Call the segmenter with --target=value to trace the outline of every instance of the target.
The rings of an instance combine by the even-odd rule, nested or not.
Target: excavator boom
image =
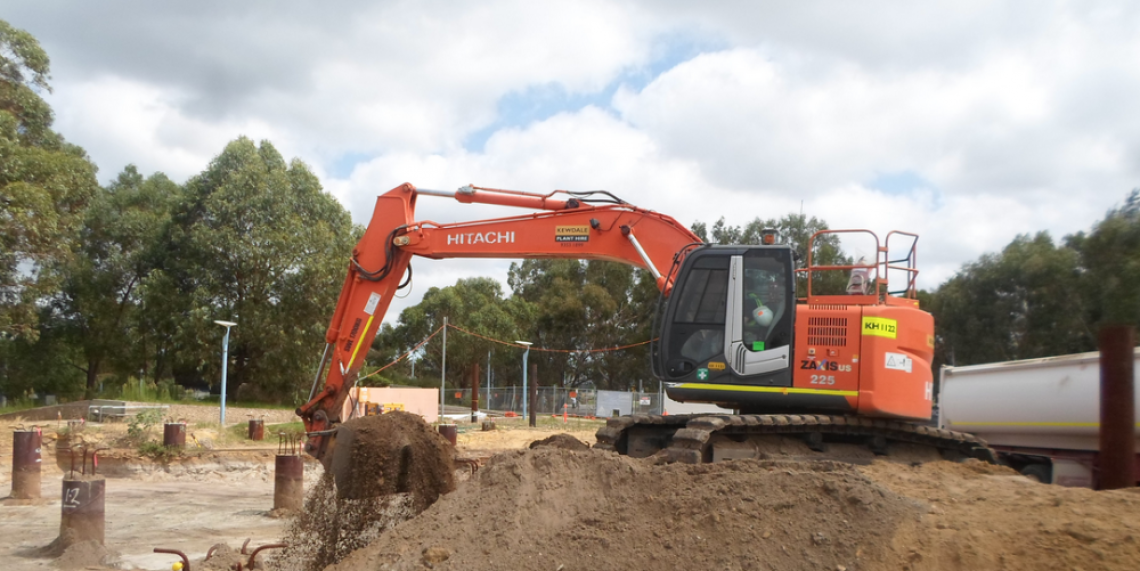
[[[341,422],[340,410],[392,299],[407,274],[412,256],[435,258],[566,258],[617,261],[650,271],[662,292],[673,287],[667,273],[687,246],[700,242],[699,238],[671,217],[632,206],[605,192],[577,193],[558,191],[545,195],[514,191],[467,186],[453,192],[418,189],[406,183],[378,197],[371,222],[354,251],[333,317],[326,334],[327,348],[309,401],[297,409],[310,436],[305,451],[322,459],[328,454],[333,428]],[[465,203],[482,203],[539,210],[521,216],[448,224],[414,220],[415,206],[420,195],[449,197]],[[328,369],[322,391],[315,391],[324,370]]]

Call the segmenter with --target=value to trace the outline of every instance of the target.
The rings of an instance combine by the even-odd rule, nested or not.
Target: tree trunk
[[[96,359],[89,359],[86,371],[86,377],[85,398],[89,400],[95,398],[97,394],[98,375],[100,364],[100,360]]]

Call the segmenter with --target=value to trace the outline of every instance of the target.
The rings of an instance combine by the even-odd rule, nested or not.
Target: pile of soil
[[[65,571],[95,568],[103,566],[112,566],[115,562],[115,555],[111,553],[101,544],[95,541],[85,541],[72,544],[63,551],[56,561],[56,565]]]
[[[780,569],[857,569],[891,558],[891,541],[902,522],[919,518],[927,507],[873,482],[850,465],[824,462],[749,461],[704,465],[661,465],[597,450],[573,451],[551,447],[499,454],[468,483],[414,519],[397,526],[332,568],[338,571],[421,569],[426,562],[439,569],[488,570],[508,568],[590,570],[653,568]]]
[[[244,567],[248,561],[248,556],[233,548],[226,544],[222,543],[211,547],[209,560],[205,558],[192,562],[191,568],[206,571],[231,571],[236,568],[239,563]]]
[[[564,433],[560,433],[541,440],[535,441],[529,444],[529,449],[541,448],[545,447],[552,448],[557,448],[569,450],[586,450],[590,448],[589,445],[569,434]]]
[[[903,523],[892,542],[893,557],[887,561],[897,569],[907,568],[939,571],[985,569],[1016,571],[1036,571],[1042,569],[1129,571],[1137,569],[1140,558],[1140,488],[1104,491],[1039,484],[1002,467],[971,461],[962,464],[939,462],[911,467],[879,463],[859,469],[887,488],[925,503],[928,509],[922,518]]]
[[[476,571],[515,568],[577,569],[706,568],[738,570],[928,570],[932,571],[1074,569],[1133,570],[1140,559],[1140,493],[1133,491],[1098,492],[1037,484],[1006,468],[971,460],[961,464],[939,461],[914,466],[877,461],[867,466],[781,459],[736,461],[706,465],[659,464],[595,450],[571,451],[552,447],[498,454],[475,477],[417,517],[392,528],[363,549],[352,554],[328,571],[398,570],[431,568]]]

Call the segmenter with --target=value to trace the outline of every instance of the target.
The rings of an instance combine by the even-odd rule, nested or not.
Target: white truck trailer
[[[1000,460],[1026,475],[1043,482],[1076,487],[1096,487],[1098,470],[1100,395],[1100,368],[1098,351],[1064,356],[957,367],[942,367],[939,399],[939,426],[951,430],[972,433],[986,440],[998,454]],[[1134,374],[1140,374],[1140,349],[1134,352]],[[1136,410],[1140,415],[1140,390],[1135,390]],[[1140,456],[1133,467],[1140,483]]]

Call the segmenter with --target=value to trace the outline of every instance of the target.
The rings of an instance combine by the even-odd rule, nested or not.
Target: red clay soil
[[[1131,571],[1140,567],[1140,495],[1130,492],[1097,492],[1036,484],[1007,469],[971,461],[965,464],[935,462],[916,467],[878,462],[870,466],[781,460],[735,461],[709,465],[660,465],[596,450],[579,451],[543,448],[499,454],[474,477],[418,516],[387,531],[328,571],[443,569],[474,571],[513,569],[588,570],[704,568],[742,570],[989,570],[1092,569]]]

